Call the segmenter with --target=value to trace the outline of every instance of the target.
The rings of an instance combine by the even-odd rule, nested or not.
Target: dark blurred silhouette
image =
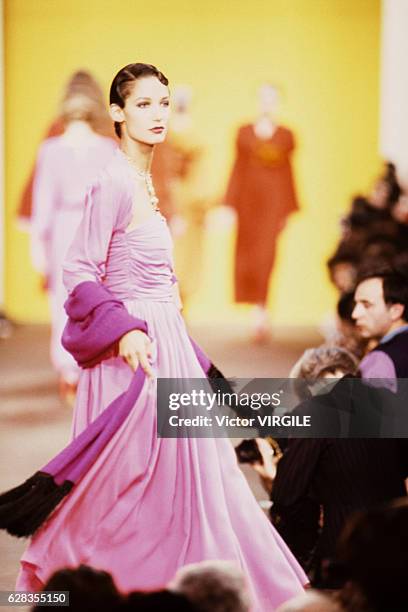
[[[118,609],[121,602],[121,596],[116,587],[110,574],[104,571],[99,571],[84,565],[82,565],[74,569],[62,569],[54,573],[44,586],[43,591],[69,591],[69,610],[73,612],[113,612]],[[45,610],[49,610],[49,607],[39,605],[32,608],[32,611]]]

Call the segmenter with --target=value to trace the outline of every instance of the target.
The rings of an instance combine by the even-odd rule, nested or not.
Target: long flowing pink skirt
[[[38,589],[57,568],[83,563],[111,572],[119,588],[125,591],[163,587],[182,565],[207,559],[225,559],[237,561],[248,577],[255,603],[254,610],[273,610],[284,601],[301,592],[307,578],[285,544],[257,504],[238,466],[230,440],[221,439],[161,439],[156,437],[156,384],[153,380],[145,386],[134,410],[86,475],[61,505],[46,525],[34,536],[23,557],[17,588],[23,590]],[[194,378],[204,376],[188,337],[183,319],[174,305],[166,302],[133,301],[126,304],[132,314],[146,320],[157,349],[154,366],[158,376]],[[132,377],[132,370],[119,358],[114,358],[81,373],[74,423],[74,436],[82,431],[112,400],[126,389]]]

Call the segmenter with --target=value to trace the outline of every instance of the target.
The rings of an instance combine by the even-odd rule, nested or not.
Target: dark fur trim
[[[219,391],[224,394],[229,394],[234,393],[233,383],[227,379],[217,367],[212,363],[207,373],[207,378],[212,389],[215,393]],[[228,403],[233,410],[236,406],[235,403]]]
[[[10,534],[19,537],[26,537],[32,535],[45,521],[62,500],[72,490],[73,482],[66,481],[61,485],[57,485],[52,476],[43,472],[36,472],[33,476],[20,485],[0,495],[0,528],[5,530]]]

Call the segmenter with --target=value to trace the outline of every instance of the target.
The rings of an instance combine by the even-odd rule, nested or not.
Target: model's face
[[[359,284],[356,289],[354,298],[356,303],[351,317],[356,321],[356,326],[360,334],[364,338],[380,339],[389,331],[394,321],[398,319],[396,308],[401,305],[388,305],[384,302],[383,289],[383,281],[379,278],[372,278],[364,281]]]
[[[111,105],[111,115],[113,120],[121,122],[122,138],[126,137],[139,142],[152,145],[163,142],[165,138],[167,131],[169,116],[169,92],[168,87],[163,84],[154,76],[148,76],[136,80],[129,95],[125,101],[125,107],[122,109],[116,105]]]

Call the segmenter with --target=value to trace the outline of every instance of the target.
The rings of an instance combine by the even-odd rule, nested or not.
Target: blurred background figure
[[[174,151],[174,176],[172,184],[177,213],[172,223],[172,228],[175,239],[175,262],[182,300],[186,305],[198,288],[202,277],[205,219],[210,204],[210,200],[206,188],[208,177],[203,166],[204,148],[196,131],[191,113],[192,95],[192,89],[184,84],[175,88],[172,98],[173,109],[171,118],[169,139]]]
[[[74,94],[75,91],[82,95],[89,98],[94,104],[91,121],[93,131],[98,134],[114,139],[115,135],[112,122],[110,119],[105,107],[105,99],[102,89],[98,83],[88,71],[79,71],[73,75],[67,84],[66,95]],[[33,186],[36,169],[34,165],[22,191],[17,213],[21,228],[29,229],[32,213],[33,201]],[[52,122],[48,127],[44,139],[46,139],[63,134],[67,126],[67,119],[63,115],[63,109],[61,106],[60,113]]]
[[[295,147],[294,139],[290,130],[278,124],[277,115],[279,100],[278,90],[272,85],[265,82],[259,89],[259,113],[253,124],[245,125],[239,129],[236,144],[236,157],[225,198],[225,202],[236,210],[238,222],[238,231],[235,255],[235,302],[249,303],[254,305],[254,340],[261,341],[267,338],[269,329],[266,305],[270,275],[273,269],[276,252],[277,240],[289,214],[297,210],[298,206],[291,166],[291,156]]]
[[[352,199],[350,210],[341,220],[341,236],[334,253],[327,263],[330,279],[334,286],[343,294],[354,289],[357,276],[364,268],[379,264],[390,265],[399,265],[408,259],[408,207],[406,202],[407,198],[397,179],[396,170],[393,164],[386,162],[383,172],[375,181],[373,189],[368,196],[358,195]]]
[[[376,180],[369,196],[357,195],[352,199],[349,211],[342,217],[340,238],[333,254],[327,261],[327,265],[330,281],[339,292],[336,320],[331,314],[322,325],[321,330],[327,341],[346,344],[360,359],[364,353],[375,346],[376,342],[369,342],[359,334],[351,315],[354,304],[354,292],[358,277],[374,267],[394,268],[407,276],[408,269],[408,214],[407,197],[397,178],[396,169],[392,163],[385,162],[383,171]]]
[[[70,79],[63,94],[58,121],[50,128],[54,131],[63,129],[62,135],[47,138],[41,145],[36,163],[32,191],[31,240],[31,255],[34,268],[42,275],[44,288],[49,292],[52,328],[51,345],[51,360],[60,378],[60,393],[69,403],[73,397],[78,376],[78,369],[72,357],[63,348],[60,341],[66,318],[63,305],[67,295],[62,283],[62,265],[82,215],[87,186],[95,175],[105,166],[117,146],[111,138],[101,135],[98,131],[105,132],[108,120],[102,90],[90,73],[78,70]]]
[[[152,174],[159,187],[157,191],[162,211],[164,199],[164,214],[168,219],[174,240],[175,267],[184,306],[199,288],[202,272],[205,224],[205,218],[210,202],[206,187],[208,177],[203,167],[204,149],[196,130],[191,112],[192,96],[192,88],[186,85],[175,86],[171,96],[172,110],[168,140],[158,146],[153,159]]]

